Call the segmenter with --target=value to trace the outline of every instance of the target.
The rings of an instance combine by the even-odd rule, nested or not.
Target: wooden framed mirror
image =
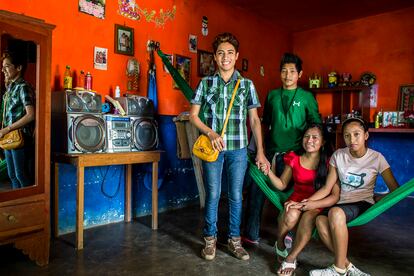
[[[40,265],[48,264],[49,257],[50,223],[50,102],[51,90],[50,86],[51,74],[51,58],[52,30],[56,27],[38,19],[5,11],[0,11],[0,51],[3,57],[3,52],[17,42],[25,44],[29,56],[29,62],[25,78],[34,87],[35,101],[35,112],[33,156],[34,163],[32,177],[32,184],[17,189],[7,188],[7,180],[0,181],[0,237],[0,245],[12,243]],[[2,67],[2,75],[0,79],[3,94],[4,90],[4,76]]]

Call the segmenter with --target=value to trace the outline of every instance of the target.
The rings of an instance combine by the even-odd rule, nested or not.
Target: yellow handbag
[[[0,148],[7,150],[17,149],[23,147],[24,145],[24,138],[21,129],[17,129],[8,133],[1,138],[0,139]]]
[[[213,162],[217,160],[219,153],[219,151],[213,149],[210,138],[207,136],[203,134],[201,134],[196,141],[193,146],[193,147],[192,151],[194,155],[203,160],[209,162]],[[223,137],[226,129],[231,109],[232,109],[233,104],[238,87],[240,83],[240,79],[238,79],[234,89],[233,92],[231,100],[228,108],[224,125],[222,130],[221,137]]]
[[[16,129],[12,131],[11,131],[2,137],[0,139],[0,148],[7,150],[17,149],[23,147],[24,145],[24,137],[22,132],[21,129]],[[4,100],[3,112],[2,123],[2,128],[3,130],[5,116],[6,104],[8,100],[6,95],[5,99]]]

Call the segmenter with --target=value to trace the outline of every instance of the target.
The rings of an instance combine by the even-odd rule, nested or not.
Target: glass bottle
[[[72,89],[72,77],[70,67],[71,66],[67,65],[66,68],[64,75],[64,81],[63,85],[64,89]]]
[[[77,87],[84,88],[85,86],[85,74],[83,70],[80,70],[80,73],[78,79],[78,83]]]

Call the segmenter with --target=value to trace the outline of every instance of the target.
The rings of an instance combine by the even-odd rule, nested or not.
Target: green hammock
[[[414,192],[414,178],[402,185],[392,192],[386,195],[383,199],[376,203],[368,209],[362,214],[353,220],[347,223],[348,227],[360,226],[369,222],[393,206],[400,201],[408,196]],[[260,188],[274,205],[281,211],[283,210],[283,202],[289,197],[292,192],[292,190],[285,192],[271,189],[268,184],[269,178],[262,173],[255,165],[253,161],[249,158],[249,173]]]
[[[157,53],[160,57],[167,68],[172,77],[176,83],[177,85],[183,93],[187,100],[190,101],[194,93],[192,89],[186,81],[170,62],[167,56],[159,49],[158,49]]]
[[[372,206],[364,213],[348,223],[348,227],[359,226],[369,222],[384,212],[409,195],[414,192],[414,178],[409,181],[384,197],[382,200]],[[286,192],[270,188],[268,184],[269,178],[262,173],[256,166],[254,162],[249,157],[249,166],[248,170],[251,177],[262,190],[268,198],[281,212],[284,208],[283,204],[294,190],[292,189]],[[186,98],[190,101],[194,93],[192,89],[179,73],[172,65],[162,51],[158,50],[157,52],[160,57]]]
[[[255,182],[268,198],[279,210],[279,211],[283,211],[284,207],[283,203],[285,202],[292,193],[293,189],[285,192],[270,187],[268,184],[270,180],[269,177],[265,176],[256,166],[254,161],[249,157],[249,165],[248,170],[249,174]]]
[[[0,181],[5,180],[7,180],[8,179],[7,166],[6,160],[5,159],[0,161]]]

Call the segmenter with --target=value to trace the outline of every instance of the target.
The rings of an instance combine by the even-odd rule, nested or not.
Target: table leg
[[[83,249],[83,234],[84,212],[84,167],[78,165],[77,168],[77,206],[76,227],[76,249],[80,250]]]
[[[152,165],[152,229],[154,230],[158,229],[158,162],[153,162]]]
[[[126,172],[125,176],[126,180],[125,185],[125,201],[124,220],[126,222],[130,222],[131,220],[131,191],[132,171],[132,164],[128,164],[127,166],[126,164]]]
[[[59,165],[56,161],[54,164],[54,237],[58,237],[58,233],[59,229],[58,227],[59,223],[59,210],[58,206],[59,200],[58,194],[59,196],[59,182],[58,184],[59,178]]]

